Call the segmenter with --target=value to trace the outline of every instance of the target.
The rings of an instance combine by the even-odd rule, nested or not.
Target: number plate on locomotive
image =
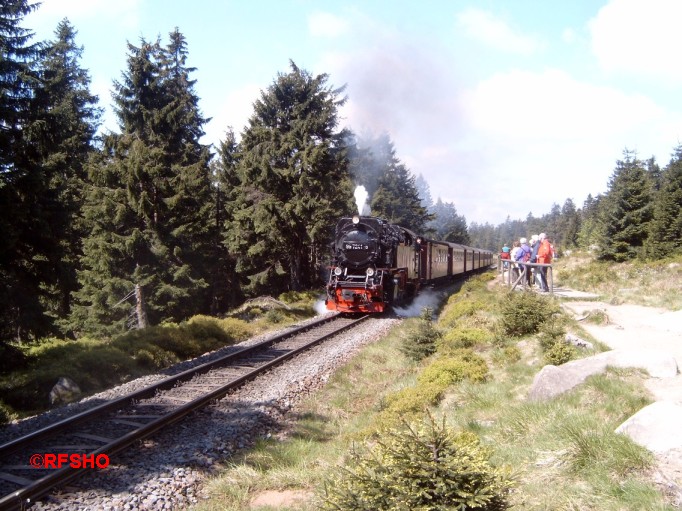
[[[368,250],[369,246],[365,244],[357,243],[347,243],[343,246],[345,250]]]

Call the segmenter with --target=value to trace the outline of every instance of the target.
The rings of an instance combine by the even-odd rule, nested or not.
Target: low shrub
[[[379,440],[361,450],[352,450],[346,464],[325,482],[322,498],[322,509],[330,511],[418,511],[454,509],[461,510],[503,511],[509,507],[507,500],[512,484],[507,471],[493,466],[490,461],[491,451],[482,446],[474,433],[457,433],[443,423],[439,424],[430,416],[428,420],[412,425],[405,422],[398,428],[393,428],[383,432]]]
[[[405,388],[388,396],[384,401],[383,422],[390,424],[395,423],[395,419],[402,416],[420,414],[424,412],[429,407],[438,404],[446,387],[435,383],[429,383]]]
[[[428,308],[423,308],[420,318],[414,318],[407,321],[405,327],[405,334],[401,343],[400,349],[402,353],[412,360],[419,361],[431,355],[436,352],[436,343],[440,336],[439,331],[435,329],[432,320],[433,315],[432,310]]]
[[[265,319],[270,323],[276,324],[281,323],[286,320],[286,314],[282,310],[276,309],[272,309],[267,311],[265,315]]]
[[[435,384],[446,388],[454,383],[469,380],[475,382],[481,382],[485,381],[488,373],[488,367],[484,359],[469,350],[462,350],[457,356],[437,359],[424,369],[418,377],[418,381],[420,385]]]
[[[0,425],[5,424],[16,418],[16,416],[11,409],[11,408],[1,401],[0,402]]]
[[[575,358],[576,352],[574,347],[570,344],[562,340],[558,340],[551,347],[544,352],[544,361],[548,364],[555,365],[557,366],[565,363]]]
[[[559,313],[560,309],[551,298],[535,293],[528,291],[514,292],[508,294],[508,299],[504,301],[500,304],[501,324],[504,333],[514,336],[519,336],[536,333],[542,324],[552,317],[553,314]]]
[[[458,294],[452,296],[449,300],[439,318],[438,323],[440,328],[444,330],[455,327],[458,321],[466,317],[475,315],[479,311],[485,308],[485,304],[478,300],[472,300]]]
[[[462,348],[471,348],[478,345],[483,345],[491,338],[491,334],[485,330],[478,328],[461,327],[450,329],[443,334],[438,343],[438,350],[444,352],[450,352]]]

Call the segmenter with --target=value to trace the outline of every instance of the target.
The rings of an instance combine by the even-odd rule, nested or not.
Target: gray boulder
[[[680,430],[682,423],[682,404],[670,401],[659,401],[643,408],[624,422],[615,431],[627,435],[635,442],[656,453],[663,453],[675,449],[682,449],[682,437]]]
[[[673,356],[665,352],[644,349],[632,350],[621,349],[608,351],[589,357],[568,362],[559,366],[548,365],[542,368],[535,377],[528,396],[529,400],[545,400],[550,399],[571,389],[585,381],[589,376],[604,372],[607,367],[634,368],[646,370],[650,376],[659,378],[674,377],[677,373],[677,364]]]
[[[50,404],[54,406],[71,402],[75,400],[81,394],[81,390],[73,380],[67,377],[60,377],[57,383],[52,389],[49,394]]]

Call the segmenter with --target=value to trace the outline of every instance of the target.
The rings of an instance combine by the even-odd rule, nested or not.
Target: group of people
[[[517,241],[514,241],[511,248],[505,243],[500,254],[505,270],[511,270],[512,274],[512,279],[514,282],[519,278],[520,272],[523,272],[528,286],[532,287],[534,279],[541,291],[548,292],[549,288],[547,278],[547,266],[532,267],[522,263],[529,263],[550,264],[554,258],[554,248],[550,240],[544,232],[540,234],[531,236],[530,243],[524,236]]]

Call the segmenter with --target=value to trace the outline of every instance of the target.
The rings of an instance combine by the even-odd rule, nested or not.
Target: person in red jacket
[[[539,235],[539,240],[540,246],[537,255],[537,262],[543,264],[550,264],[552,261],[552,247],[544,232]],[[548,292],[549,290],[547,279],[547,267],[539,267],[541,284],[543,291]]]

